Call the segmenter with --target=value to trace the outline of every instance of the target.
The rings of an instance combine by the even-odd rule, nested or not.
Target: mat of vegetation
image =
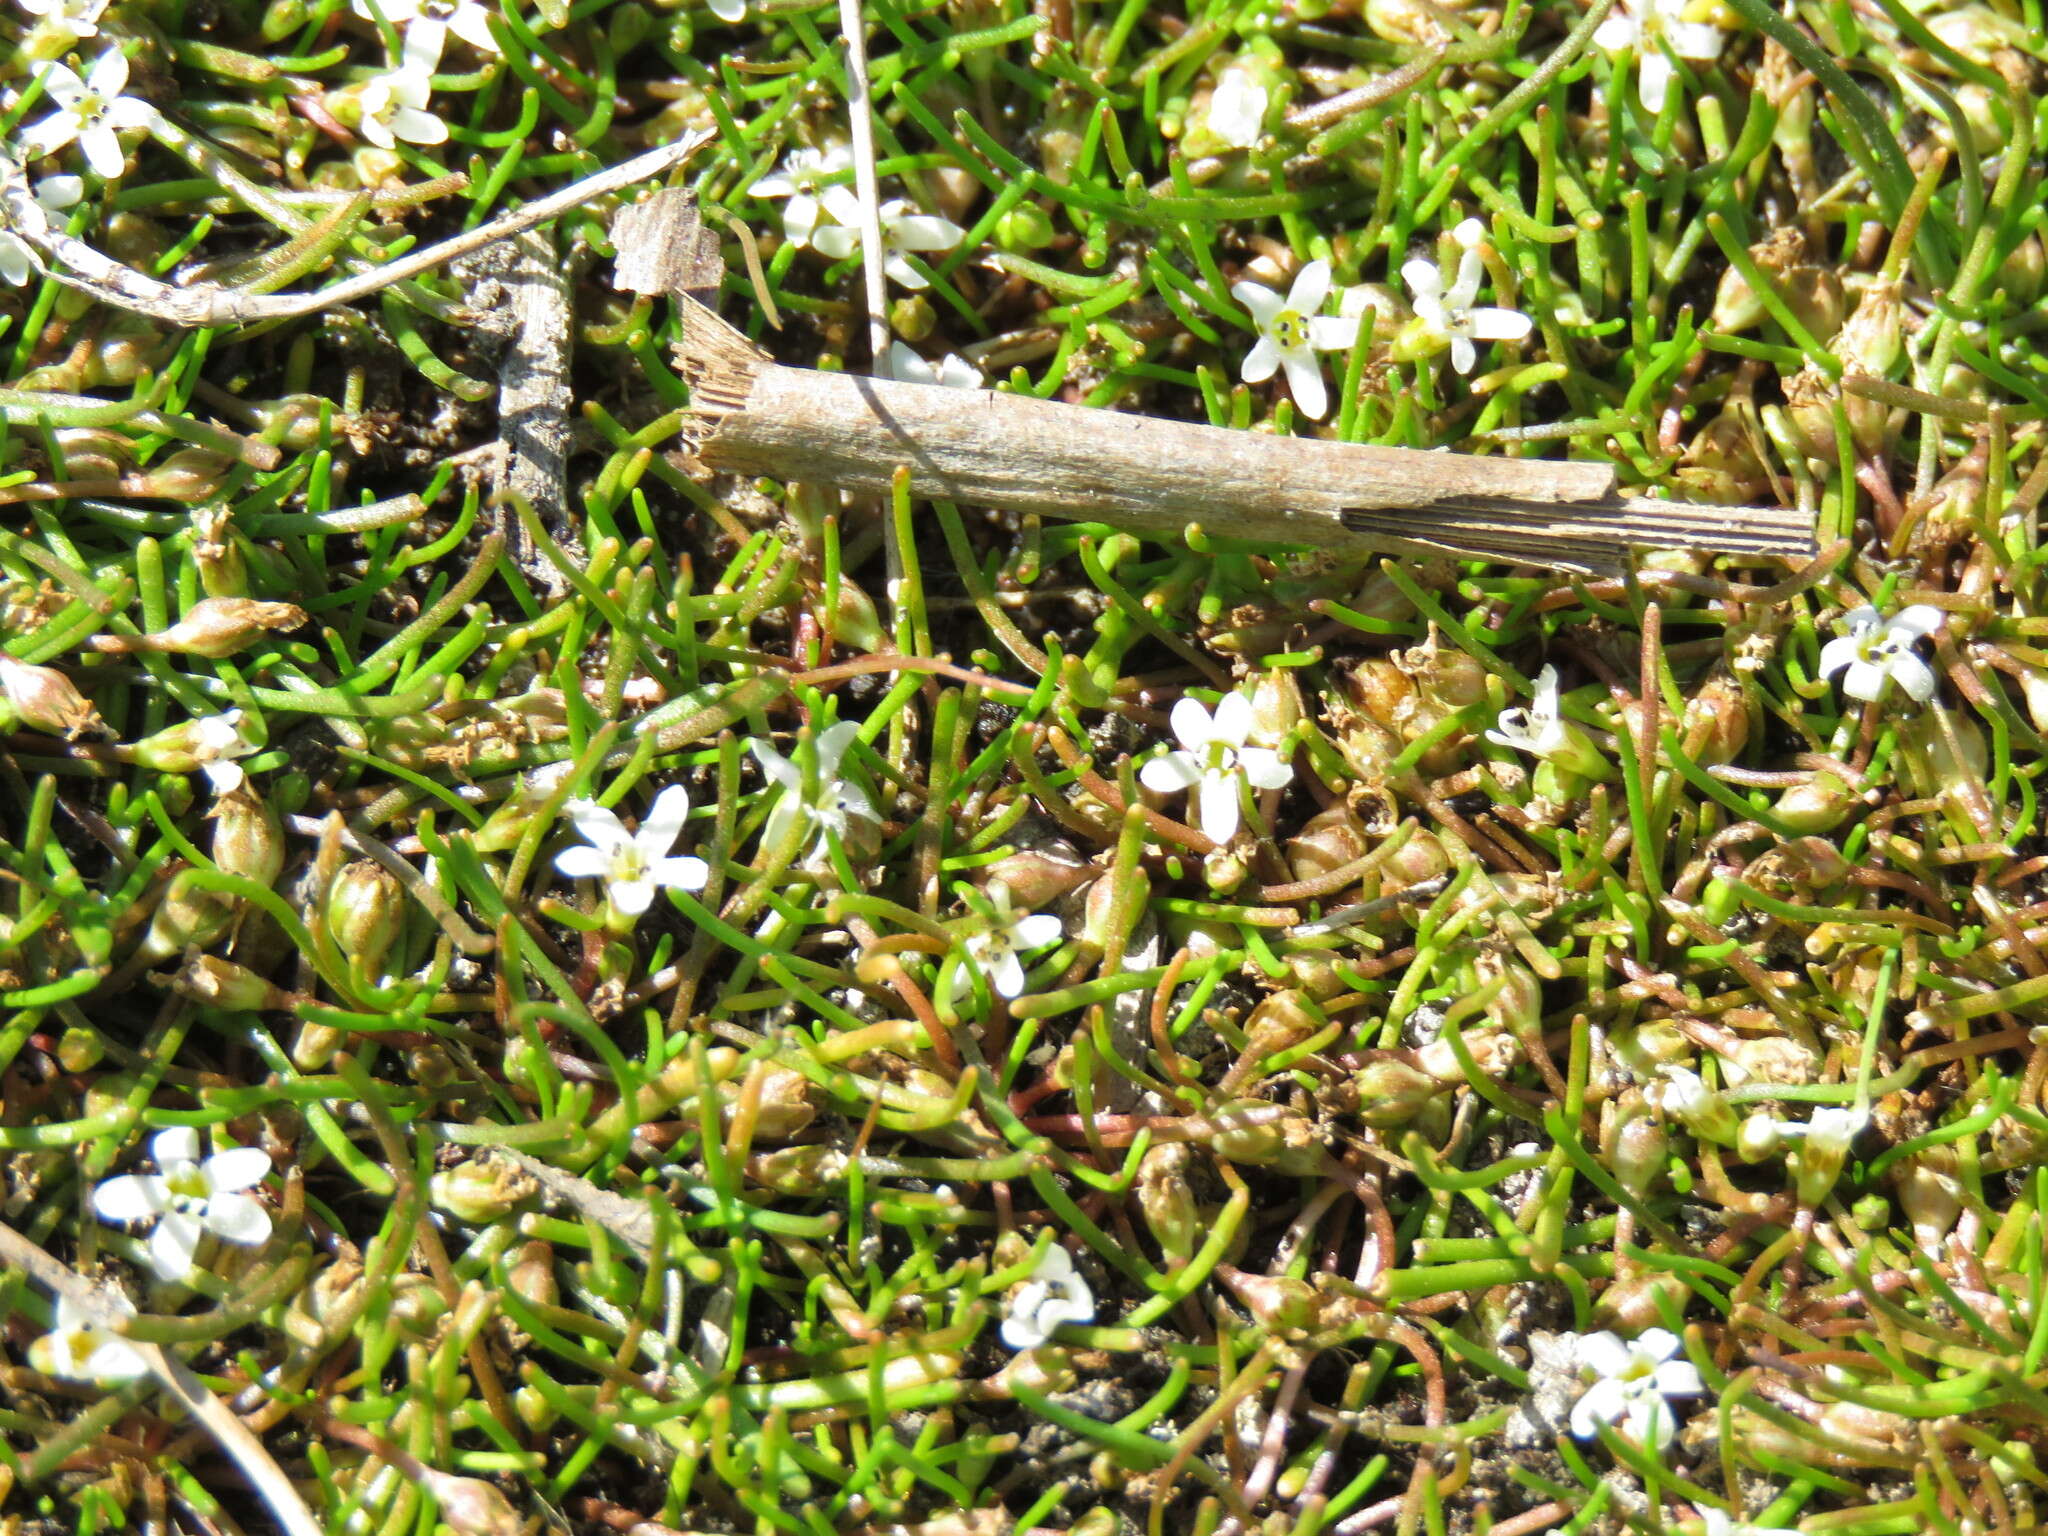
[[[1022,1533],[2029,1536],[2048,1492],[2048,849],[2037,799],[2048,713],[2041,0],[1364,0],[865,0],[896,375],[1266,432],[1615,466],[1628,493],[1809,510],[1820,553],[1798,568],[1646,550],[1626,578],[1287,550],[1233,538],[1226,516],[1176,538],[691,473],[672,304],[612,287],[611,196],[448,268],[295,317],[247,301],[342,281],[698,128],[713,138],[680,170],[726,258],[720,308],[784,362],[870,372],[839,12],[804,0],[10,0],[0,126],[0,825],[0,1519],[7,1533]]]

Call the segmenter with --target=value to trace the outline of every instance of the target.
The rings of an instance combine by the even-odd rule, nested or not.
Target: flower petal
[[[1861,643],[1855,635],[1844,635],[1831,640],[1822,647],[1819,658],[1819,674],[1825,679],[1860,660]]]
[[[568,800],[563,808],[578,832],[591,845],[608,853],[630,845],[633,839],[615,812],[586,797]]]
[[[1706,1390],[1700,1372],[1690,1361],[1671,1359],[1659,1365],[1650,1379],[1657,1392],[1667,1397],[1703,1394]]]
[[[147,1360],[134,1345],[125,1339],[104,1333],[89,1336],[90,1351],[79,1364],[78,1375],[97,1382],[112,1382],[135,1379],[148,1372]]]
[[[97,55],[89,66],[84,82],[87,89],[108,100],[123,94],[130,75],[130,63],[119,47],[109,47]]]
[[[1858,658],[1849,666],[1842,684],[1844,693],[1849,697],[1868,702],[1874,701],[1882,697],[1888,676],[1887,668]]]
[[[1064,936],[1064,926],[1060,918],[1053,914],[1041,913],[1020,917],[1011,926],[1011,938],[1017,948],[1024,951],[1038,950],[1059,941]]]
[[[1287,307],[1287,300],[1273,289],[1251,281],[1239,281],[1231,287],[1231,295],[1249,311],[1257,327],[1264,329]]]
[[[102,119],[83,129],[78,136],[79,146],[89,166],[95,174],[108,181],[120,179],[125,169],[125,156],[115,130]]]
[[[1590,1440],[1597,1437],[1597,1424],[1612,1423],[1626,1411],[1628,1398],[1622,1383],[1611,1379],[1604,1379],[1591,1386],[1574,1404],[1568,1422],[1571,1433],[1577,1438]]]
[[[1269,337],[1261,336],[1247,354],[1240,368],[1240,380],[1247,384],[1259,384],[1272,377],[1277,370],[1281,360],[1281,352],[1277,343]]]
[[[1624,51],[1634,46],[1638,33],[1638,25],[1634,18],[1617,9],[1606,18],[1595,31],[1592,38],[1594,46],[1610,52]]]
[[[610,855],[605,851],[586,844],[577,844],[565,848],[556,855],[555,866],[560,873],[572,879],[603,879],[609,874],[612,866]]]
[[[1341,317],[1313,316],[1308,323],[1310,347],[1317,351],[1333,351],[1348,350],[1355,344],[1360,325],[1360,316]]]
[[[1415,258],[1403,264],[1400,277],[1415,299],[1440,298],[1443,291],[1442,274],[1436,262],[1421,258]]]
[[[642,878],[607,882],[606,895],[609,903],[618,913],[635,917],[644,914],[652,902],[657,888],[652,878]]]
[[[1324,260],[1315,260],[1304,265],[1296,275],[1289,293],[1287,307],[1303,315],[1311,315],[1321,310],[1331,290],[1332,276],[1330,264]]]
[[[409,106],[400,106],[391,113],[391,126],[394,134],[410,143],[421,145],[431,145],[447,142],[448,128],[444,121],[434,114]]]
[[[160,1277],[171,1282],[182,1282],[192,1271],[202,1228],[188,1216],[176,1211],[165,1214],[151,1233],[149,1252],[151,1266]]]
[[[1209,710],[1196,699],[1185,695],[1175,703],[1169,715],[1169,725],[1175,737],[1183,747],[1197,754],[1204,753],[1213,742],[1223,739]]]
[[[1161,794],[1172,794],[1187,790],[1201,780],[1202,770],[1196,759],[1188,752],[1167,752],[1148,759],[1140,765],[1138,775],[1142,786]]]
[[[674,846],[683,829],[690,807],[689,791],[683,784],[671,784],[660,792],[634,838],[635,843],[651,861],[666,855]]]
[[[1621,1428],[1625,1436],[1648,1449],[1661,1451],[1670,1445],[1675,1436],[1677,1425],[1676,1417],[1668,1404],[1660,1397],[1653,1393],[1637,1395],[1629,1401]]]
[[[1276,751],[1259,747],[1247,747],[1240,752],[1238,762],[1247,780],[1256,788],[1267,790],[1283,789],[1291,783],[1294,776],[1291,764]]]
[[[686,856],[663,858],[656,862],[649,871],[649,878],[656,884],[664,888],[694,892],[702,889],[709,882],[710,866],[701,858]]]
[[[1676,71],[1670,60],[1660,52],[1648,52],[1643,55],[1639,65],[1638,96],[1643,109],[1652,116],[1661,114],[1668,97],[1671,83]]]
[[[1617,1334],[1611,1331],[1601,1331],[1580,1336],[1576,1344],[1574,1356],[1577,1365],[1584,1369],[1590,1369],[1603,1378],[1619,1377],[1630,1364],[1630,1353],[1628,1347]]]
[[[267,1241],[271,1231],[271,1217],[260,1202],[246,1194],[231,1193],[214,1196],[207,1202],[202,1220],[205,1228],[225,1240],[243,1246],[257,1246]]]
[[[1454,335],[1451,342],[1451,359],[1455,371],[1461,375],[1470,374],[1476,363],[1476,350],[1471,340],[1463,335]]]
[[[1201,829],[1205,835],[1218,844],[1226,844],[1236,835],[1241,819],[1239,796],[1240,781],[1235,774],[1210,772],[1203,776],[1199,792],[1199,816]]]
[[[964,236],[964,229],[950,220],[931,215],[915,215],[897,218],[888,231],[891,241],[905,250],[917,252],[948,250],[956,246]]]
[[[737,23],[745,18],[746,12],[746,0],[708,0],[709,8],[714,16],[727,23]]]
[[[1681,21],[1666,21],[1663,29],[1665,38],[1680,57],[1698,61],[1717,59],[1727,43],[1728,33],[1711,24]]]
[[[402,42],[401,61],[404,68],[432,72],[439,64],[443,56],[448,28],[441,20],[421,15],[406,26]]]
[[[1946,615],[1944,610],[1926,604],[1914,604],[1902,610],[1885,623],[1884,628],[1895,634],[1902,632],[1916,638],[1935,633],[1944,627]]]
[[[844,759],[860,731],[860,722],[849,720],[837,722],[818,733],[815,739],[815,752],[820,782],[824,783],[840,778]]]
[[[1312,420],[1322,420],[1327,413],[1329,405],[1328,392],[1321,366],[1311,349],[1303,347],[1282,350],[1281,360],[1292,396],[1303,415]]]
[[[1915,701],[1924,704],[1932,699],[1936,690],[1937,678],[1932,668],[1917,656],[1902,653],[1891,661],[1889,668],[1890,675]]]
[[[1023,989],[1026,978],[1024,968],[1013,950],[1005,948],[990,970],[989,983],[992,990],[998,995],[1006,999],[1016,998]]]
[[[92,1198],[93,1209],[101,1220],[111,1223],[152,1221],[171,1207],[167,1182],[161,1176],[129,1174],[109,1179],[95,1188]]]
[[[246,1190],[261,1184],[271,1171],[272,1163],[270,1155],[258,1147],[235,1147],[219,1152],[205,1160],[200,1171],[210,1195]]]
[[[174,1165],[198,1163],[202,1154],[202,1144],[196,1127],[171,1127],[156,1134],[151,1141],[151,1155],[163,1173],[170,1174]]]
[[[1516,341],[1527,337],[1533,329],[1533,323],[1529,316],[1512,309],[1493,307],[1481,307],[1470,310],[1471,335],[1484,340]]]
[[[490,13],[483,6],[475,4],[459,5],[449,23],[450,29],[459,37],[480,51],[496,54],[502,51],[490,25]]]
[[[1681,1341],[1675,1333],[1662,1327],[1653,1327],[1640,1334],[1634,1342],[1634,1352],[1655,1361],[1669,1360],[1675,1356],[1681,1347]]]

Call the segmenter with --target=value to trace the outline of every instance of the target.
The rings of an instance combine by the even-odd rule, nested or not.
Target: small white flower
[[[1316,352],[1347,349],[1355,343],[1360,316],[1327,317],[1319,315],[1331,291],[1332,275],[1328,262],[1317,260],[1302,266],[1284,299],[1277,291],[1246,280],[1233,285],[1231,292],[1252,314],[1259,339],[1241,365],[1241,379],[1247,383],[1261,383],[1283,367],[1296,405],[1311,420],[1321,420],[1328,410],[1327,390]]]
[[[760,199],[787,198],[781,221],[785,237],[800,247],[808,246],[822,218],[827,216],[820,196],[825,179],[853,168],[853,157],[850,145],[839,141],[820,148],[800,148],[791,152],[778,169],[749,186],[748,194]],[[736,15],[722,18],[733,22],[740,18]]]
[[[966,231],[949,219],[916,213],[905,199],[892,199],[878,209],[884,252],[884,268],[888,276],[905,288],[921,290],[929,286],[927,279],[906,258],[905,253],[945,251],[958,245]],[[852,188],[836,184],[825,188],[820,195],[823,211],[836,222],[814,229],[812,247],[831,260],[844,260],[859,249],[860,200]]]
[[[180,1282],[189,1275],[204,1231],[245,1247],[263,1244],[270,1235],[272,1221],[260,1201],[243,1192],[259,1185],[271,1169],[270,1155],[255,1147],[231,1148],[200,1161],[199,1131],[179,1126],[155,1135],[150,1151],[160,1171],[149,1175],[125,1174],[102,1183],[92,1194],[93,1209],[104,1222],[156,1223],[150,1239],[150,1264],[165,1281]]]
[[[47,25],[66,32],[77,40],[98,35],[98,20],[109,0],[18,0],[21,9],[44,20]]]
[[[1017,1288],[999,1333],[1004,1343],[1016,1350],[1031,1349],[1047,1343],[1062,1323],[1091,1323],[1095,1313],[1095,1299],[1064,1248],[1055,1242],[1041,1252],[1030,1279]]]
[[[898,381],[970,390],[983,388],[984,380],[980,370],[956,354],[948,354],[936,365],[929,362],[899,340],[891,343],[888,354],[890,376]]]
[[[1595,29],[1593,44],[1612,53],[1634,49],[1639,56],[1638,81],[1639,102],[1653,116],[1663,109],[1676,68],[1658,44],[1660,35],[1678,57],[1705,62],[1719,56],[1729,35],[1717,26],[1685,20],[1689,0],[1652,0],[1644,7],[1627,0],[1616,0],[1615,10]]]
[[[800,818],[816,828],[819,834],[812,855],[826,848],[827,833],[847,838],[853,818],[874,822],[881,820],[863,789],[841,777],[842,763],[860,724],[844,720],[817,733],[814,739],[815,779],[807,788],[802,767],[758,738],[748,744],[769,782],[781,790],[762,830],[761,847],[768,850],[780,847]]]
[[[246,781],[245,771],[232,759],[249,755],[257,749],[240,733],[245,713],[238,706],[218,715],[201,718],[193,723],[191,752],[217,795],[224,796],[242,787]]]
[[[1555,667],[1546,665],[1538,675],[1535,695],[1530,706],[1505,709],[1500,712],[1495,727],[1485,732],[1486,739],[1499,745],[1528,752],[1539,757],[1549,757],[1564,750],[1569,745],[1569,736],[1560,713],[1558,676]]]
[[[431,72],[408,61],[396,70],[372,77],[361,88],[359,99],[361,111],[360,130],[364,138],[377,147],[391,149],[399,139],[424,146],[446,142],[449,132],[443,120],[427,109],[431,95]]]
[[[558,871],[573,878],[602,880],[608,901],[616,912],[637,918],[652,904],[657,887],[691,891],[701,890],[709,879],[709,866],[700,858],[670,855],[690,810],[688,792],[683,785],[673,784],[660,791],[637,833],[629,832],[614,812],[586,799],[570,800],[564,808],[586,843],[561,850],[555,861]]]
[[[1797,1528],[1779,1528],[1763,1527],[1735,1520],[1728,1512],[1712,1507],[1701,1507],[1700,1512],[1707,1536],[1803,1536]]]
[[[1261,789],[1282,789],[1293,780],[1293,767],[1273,749],[1247,745],[1255,723],[1251,703],[1243,694],[1231,693],[1220,701],[1213,714],[1188,696],[1178,701],[1170,714],[1170,726],[1183,749],[1152,757],[1140,768],[1140,783],[1161,794],[1197,789],[1200,825],[1205,835],[1221,846],[1234,838],[1240,823],[1241,780]]]
[[[1045,948],[1062,938],[1063,926],[1059,918],[1050,914],[1019,914],[1013,911],[1009,890],[998,880],[988,887],[987,896],[995,915],[989,927],[967,937],[962,945],[970,962],[979,967],[988,978],[991,989],[1005,999],[1015,998],[1022,990],[1026,979],[1020,955]],[[956,991],[965,992],[972,986],[965,969],[956,971]]]
[[[146,101],[123,94],[129,75],[129,61],[118,48],[109,48],[94,59],[83,79],[63,64],[45,63],[38,76],[49,99],[57,105],[57,111],[22,130],[21,143],[29,159],[50,155],[76,140],[90,168],[105,181],[119,178],[125,167],[125,155],[118,137],[121,130],[144,127],[156,120],[156,109]]]
[[[1454,230],[1454,238],[1461,247],[1457,280],[1446,291],[1440,267],[1432,260],[1417,258],[1404,264],[1401,277],[1410,290],[1414,312],[1425,333],[1440,345],[1449,344],[1453,366],[1459,374],[1470,373],[1478,360],[1473,340],[1515,341],[1530,335],[1534,325],[1528,316],[1513,309],[1474,305],[1486,273],[1477,248],[1484,241],[1483,227],[1474,219],[1467,219]]]
[[[132,1343],[97,1321],[69,1297],[59,1295],[55,1300],[53,1330],[31,1342],[28,1351],[29,1365],[46,1376],[97,1383],[110,1383],[136,1379],[149,1371],[144,1356]],[[134,1304],[118,1292],[101,1292],[103,1310],[126,1316],[136,1315]]]
[[[1847,615],[1848,633],[1829,641],[1820,654],[1820,675],[1827,679],[1846,669],[1842,688],[1849,697],[1868,702],[1882,698],[1889,681],[1895,680],[1915,702],[1927,703],[1935,693],[1936,675],[1932,667],[1914,652],[1915,642],[1943,627],[1944,611],[1927,605],[1912,605],[1886,620],[1873,606],[1864,605]]]
[[[50,227],[49,214],[71,208],[79,202],[83,194],[83,179],[70,175],[45,177],[37,183],[32,196],[22,196],[18,191],[9,196],[7,210],[16,228],[32,235],[44,234]],[[0,279],[17,286],[27,282],[36,271],[29,248],[18,235],[10,231],[0,231]]]
[[[1270,100],[1270,91],[1259,82],[1251,70],[1238,65],[1225,69],[1210,98],[1207,121],[1210,131],[1223,143],[1237,149],[1250,149],[1259,143],[1264,133],[1263,123]]]
[[[351,0],[351,8],[356,15],[373,22],[380,19],[404,28],[403,65],[431,73],[442,57],[447,35],[451,33],[482,52],[499,55],[502,50],[490,27],[491,11],[476,0]]]
[[[1568,1421],[1572,1434],[1581,1439],[1596,1438],[1598,1424],[1609,1424],[1634,1443],[1662,1452],[1673,1440],[1678,1423],[1666,1399],[1699,1394],[1706,1390],[1696,1367],[1677,1356],[1682,1341],[1668,1329],[1652,1328],[1631,1343],[1608,1331],[1580,1336],[1575,1354],[1581,1367],[1593,1371],[1597,1378],[1575,1404]]]

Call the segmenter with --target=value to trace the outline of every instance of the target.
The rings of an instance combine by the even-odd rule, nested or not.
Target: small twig
[[[322,1528],[289,1479],[250,1429],[223,1403],[212,1394],[198,1376],[161,1346],[132,1336],[125,1341],[141,1356],[166,1393],[212,1436],[268,1506],[287,1536],[323,1536]],[[120,1334],[125,1315],[106,1305],[99,1289],[6,1224],[0,1222],[0,1257],[73,1305],[94,1326]]]
[[[1810,518],[1796,509],[1707,507],[1619,496],[1611,465],[1467,456],[1239,431],[1090,408],[994,391],[966,392],[777,365],[702,305],[677,295],[682,322],[677,361],[694,389],[682,430],[702,470],[833,484],[861,492],[889,494],[899,467],[908,466],[912,495],[1107,523],[1177,537],[1194,525],[1229,538],[1383,551],[1425,558],[1450,554],[1589,573],[1625,570],[1630,548],[1687,546],[1802,563],[1814,555]]]
[[[207,284],[181,288],[161,283],[113,260],[93,247],[58,230],[17,223],[13,211],[33,201],[22,166],[0,156],[0,224],[27,243],[33,263],[42,274],[114,306],[140,313],[167,324],[189,327],[221,327],[302,316],[361,299],[491,243],[511,237],[581,205],[663,173],[688,158],[714,135],[712,130],[701,131],[584,178],[482,226],[327,287],[299,294],[255,295]],[[72,271],[56,271],[50,263],[60,263]]]

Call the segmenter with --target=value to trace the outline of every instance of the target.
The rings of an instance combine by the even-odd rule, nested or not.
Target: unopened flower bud
[[[1868,1122],[1867,1113],[1844,1107],[1827,1107],[1814,1110],[1800,1137],[1795,1157],[1798,1197],[1802,1205],[1815,1206],[1835,1184],[1854,1139]]]
[[[246,561],[232,531],[232,509],[226,502],[217,502],[194,509],[191,518],[193,536],[192,553],[199,571],[201,584],[209,598],[241,598],[246,592],[248,576]]]
[[[1363,660],[1341,678],[1347,695],[1356,709],[1375,724],[1398,731],[1415,707],[1416,688],[1413,679],[1390,659],[1374,657]]]
[[[1775,809],[1780,820],[1800,833],[1824,833],[1837,828],[1857,799],[1840,778],[1818,772],[1808,783],[1791,786],[1781,794]]]
[[[1268,1332],[1285,1339],[1300,1340],[1318,1323],[1321,1310],[1319,1294],[1307,1282],[1289,1277],[1253,1274],[1220,1264],[1217,1272],[1251,1314],[1255,1322]]]
[[[199,503],[216,497],[233,466],[233,461],[225,456],[205,449],[188,448],[176,451],[151,468],[149,473],[155,495],[187,503]]]
[[[1406,1125],[1418,1115],[1441,1090],[1442,1086],[1433,1076],[1394,1057],[1381,1057],[1367,1063],[1356,1071],[1353,1081],[1358,1097],[1358,1117],[1368,1126],[1385,1129]]]
[[[814,1198],[825,1195],[844,1182],[848,1160],[843,1152],[821,1143],[782,1148],[755,1155],[747,1164],[748,1178],[768,1188],[790,1195]]]
[[[1928,1148],[1895,1168],[1892,1180],[1919,1247],[1929,1253],[1941,1253],[1941,1244],[1960,1216],[1963,1205],[1963,1190],[1954,1173],[1955,1159],[1949,1146]]]
[[[1664,1172],[1668,1153],[1668,1138],[1660,1125],[1646,1114],[1638,1112],[1631,1115],[1615,1133],[1610,1166],[1623,1188],[1638,1199],[1645,1198],[1650,1188]]]
[[[283,868],[285,848],[281,826],[271,810],[246,783],[217,797],[211,817],[215,823],[210,852],[217,867],[268,888],[273,885]]]
[[[309,1349],[318,1349],[350,1327],[360,1313],[366,1276],[360,1264],[344,1259],[322,1269],[309,1284],[301,1287],[286,1314],[283,1330],[294,1340]]]
[[[1184,1143],[1161,1143],[1150,1147],[1140,1161],[1134,1190],[1141,1213],[1170,1265],[1188,1260],[1200,1243],[1202,1235],[1198,1209],[1188,1184],[1194,1161],[1191,1149]]]
[[[1594,1304],[1593,1321],[1599,1326],[1631,1336],[1660,1325],[1662,1315],[1656,1303],[1661,1294],[1681,1311],[1691,1294],[1681,1276],[1667,1272],[1639,1270],[1618,1277],[1601,1294]]]
[[[1314,1125],[1301,1113],[1267,1103],[1254,1101],[1229,1105],[1210,1117],[1218,1129],[1210,1144],[1217,1155],[1239,1162],[1272,1168],[1279,1172],[1306,1174],[1321,1170],[1328,1156]]]
[[[441,1520],[458,1536],[520,1536],[522,1523],[507,1497],[494,1485],[481,1479],[450,1476],[429,1468],[421,1468],[422,1479],[437,1505]]]
[[[1054,837],[1001,858],[983,871],[989,886],[999,882],[1008,890],[1014,911],[1035,912],[1048,909],[1054,902],[1096,874],[1098,869],[1081,856],[1069,842]]]
[[[62,672],[50,667],[25,663],[0,649],[0,695],[23,723],[38,731],[74,739],[86,734],[106,734],[106,728],[93,707]]]
[[[425,1274],[408,1272],[399,1274],[392,1282],[388,1311],[389,1318],[401,1331],[416,1338],[429,1337],[434,1328],[447,1314],[448,1308],[433,1280]]]
[[[236,654],[269,630],[296,628],[308,621],[306,611],[293,604],[259,601],[243,597],[210,597],[195,604],[181,621],[161,631],[143,636],[97,636],[92,643],[95,649],[106,652],[147,651],[192,654],[215,660]]]
[[[1737,1145],[1741,1137],[1748,1133],[1748,1125],[1741,1122],[1721,1092],[1709,1088],[1698,1074],[1685,1067],[1667,1066],[1662,1078],[1647,1089],[1646,1098],[1653,1108],[1677,1120],[1700,1139],[1730,1146]]]
[[[511,1395],[514,1413],[533,1435],[544,1436],[557,1421],[559,1413],[540,1390],[531,1385],[522,1385]]]
[[[1751,1113],[1741,1124],[1735,1144],[1738,1155],[1746,1162],[1759,1162],[1777,1152],[1783,1144],[1784,1138],[1780,1124],[1766,1112],[1759,1110]]]
[[[306,1019],[300,1023],[288,1053],[293,1064],[302,1071],[316,1071],[326,1066],[347,1042],[348,1032],[333,1026]],[[513,1041],[514,1046],[524,1042]]]
[[[138,955],[150,966],[190,948],[204,948],[229,931],[239,905],[233,897],[199,884],[195,870],[183,869],[173,876],[156,908]]]
[[[104,1058],[105,1040],[96,1030],[88,1027],[73,1026],[66,1029],[57,1042],[55,1056],[60,1067],[67,1073],[79,1073],[89,1071]]]
[[[1485,1016],[1500,1028],[1520,1033],[1540,1031],[1542,1010],[1541,983],[1526,965],[1492,953],[1482,953],[1476,965],[1482,983],[1500,982],[1500,987],[1485,1006]]]
[[[1364,857],[1371,848],[1363,826],[1349,807],[1340,802],[1317,812],[1294,837],[1288,838],[1284,849],[1291,873],[1296,881],[1311,880],[1347,866]]]
[[[397,879],[375,862],[358,860],[346,865],[337,875],[326,899],[325,918],[337,946],[361,976],[375,980],[385,976],[385,963],[403,928],[404,892]]]
[[[1252,725],[1248,740],[1255,744],[1276,748],[1286,741],[1304,716],[1305,710],[1295,671],[1290,668],[1274,667],[1257,680],[1249,691],[1252,714]]]
[[[1451,871],[1451,861],[1440,840],[1433,832],[1417,829],[1380,864],[1383,888],[1389,894],[1432,880]]]
[[[1681,727],[1683,741],[1694,760],[1704,766],[1722,765],[1738,758],[1747,742],[1750,724],[1748,704],[1740,683],[1729,673],[1718,670],[1705,679],[1696,694],[1687,701]]]
[[[252,750],[252,745],[242,734],[243,712],[238,707],[216,716],[188,719],[134,743],[113,748],[118,759],[172,774],[188,774],[211,765],[223,764]]]
[[[283,1010],[291,1006],[292,996],[243,966],[209,955],[195,955],[172,982],[173,989],[183,996],[208,1006],[235,1011]]]
[[[517,1166],[494,1158],[473,1158],[457,1166],[434,1173],[427,1184],[431,1204],[472,1225],[485,1227],[501,1219],[538,1191],[538,1183]]]

